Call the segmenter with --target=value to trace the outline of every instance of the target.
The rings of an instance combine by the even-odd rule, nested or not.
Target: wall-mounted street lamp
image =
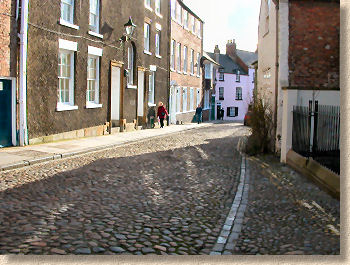
[[[124,33],[120,40],[123,42],[127,41],[129,38],[130,40],[132,35],[134,31],[134,30],[136,27],[136,26],[133,22],[131,17],[130,15],[129,20],[125,25],[124,23],[124,26],[126,33]]]

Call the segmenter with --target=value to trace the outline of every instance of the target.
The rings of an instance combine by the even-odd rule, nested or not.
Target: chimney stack
[[[215,61],[219,63],[219,57],[220,53],[219,46],[217,45],[215,45],[214,52],[215,57]]]
[[[227,44],[226,45],[226,55],[227,55],[232,58],[235,62],[236,58],[236,46],[235,39],[231,39],[233,40],[228,40]]]

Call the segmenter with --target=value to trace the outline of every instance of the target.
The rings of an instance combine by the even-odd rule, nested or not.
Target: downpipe
[[[27,55],[28,31],[28,18],[29,0],[22,0],[21,5],[21,19],[20,42],[20,70],[19,74],[20,78],[19,87],[19,108],[20,112],[19,117],[19,145],[23,146],[28,144],[27,118],[27,110],[26,112],[27,104]]]

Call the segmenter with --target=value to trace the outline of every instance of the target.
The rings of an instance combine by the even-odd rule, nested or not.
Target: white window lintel
[[[73,51],[77,51],[78,49],[78,43],[76,42],[74,42],[62,39],[59,39],[59,49],[63,49]]]
[[[103,52],[103,49],[92,46],[88,46],[88,54],[92,55],[99,56],[101,57]]]

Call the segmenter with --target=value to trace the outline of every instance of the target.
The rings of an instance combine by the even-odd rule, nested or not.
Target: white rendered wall
[[[230,74],[224,73],[224,81],[219,81],[219,72],[216,78],[218,80],[216,85],[215,98],[215,111],[216,113],[216,109],[217,103],[221,103],[221,106],[224,110],[224,120],[235,121],[243,121],[246,113],[248,109],[248,105],[252,102],[254,85],[253,81],[255,69],[249,69],[249,75],[240,75],[240,82],[236,82],[236,74]],[[234,117],[227,117],[227,107],[238,107],[238,116]],[[242,100],[236,100],[236,87],[242,87]],[[219,87],[224,87],[224,100],[219,100]],[[218,115],[215,113],[215,117]]]
[[[319,105],[323,105],[340,106],[340,91],[329,91],[295,90],[283,90],[283,114],[282,121],[281,156],[281,162],[286,162],[286,155],[288,151],[292,148],[292,133],[293,119],[292,114],[293,106],[309,106],[309,100],[317,100]]]

